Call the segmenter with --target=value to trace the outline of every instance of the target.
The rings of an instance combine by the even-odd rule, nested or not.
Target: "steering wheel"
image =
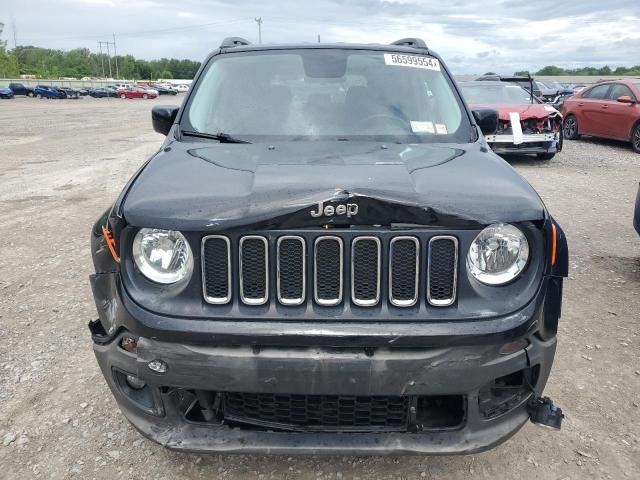
[[[402,128],[403,133],[413,133],[409,123],[403,118],[386,113],[376,113],[378,114],[373,114],[366,117],[361,121],[359,127],[358,125],[360,131],[364,130],[368,127],[382,119],[390,120]]]

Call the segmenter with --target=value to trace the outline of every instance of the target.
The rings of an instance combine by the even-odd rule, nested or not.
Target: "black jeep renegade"
[[[126,417],[144,435],[168,447],[185,451],[362,454],[412,453],[429,454],[470,453],[490,448],[514,434],[528,419],[558,428],[563,414],[549,399],[541,397],[554,357],[564,278],[569,270],[566,237],[531,186],[488,148],[483,135],[496,130],[497,114],[491,110],[470,111],[442,60],[419,39],[404,39],[389,45],[251,45],[241,38],[229,38],[204,61],[181,108],[153,107],[153,127],[167,137],[161,148],[140,169],[93,228],[91,248],[96,272],[90,279],[99,318],[90,323],[95,353],[105,378]]]

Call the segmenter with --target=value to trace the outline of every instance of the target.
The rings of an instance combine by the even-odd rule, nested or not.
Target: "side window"
[[[635,96],[630,89],[626,85],[622,84],[614,84],[609,92],[608,97],[609,99],[614,100],[622,96],[628,96],[633,99],[635,99]]]
[[[610,87],[610,84],[601,84],[603,85],[598,85],[585,92],[585,93],[581,98],[598,99],[603,99],[607,98],[607,93]]]

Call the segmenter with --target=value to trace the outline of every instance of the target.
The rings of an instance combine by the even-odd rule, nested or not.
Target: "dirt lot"
[[[510,441],[492,451],[474,456],[429,458],[415,457],[362,458],[219,456],[201,456],[173,453],[141,437],[121,416],[95,362],[86,323],[96,315],[87,277],[90,273],[89,230],[95,219],[113,200],[127,179],[159,145],[162,138],[151,130],[149,111],[156,101],[83,98],[77,101],[51,101],[21,98],[0,102],[0,444],[0,478],[130,478],[143,479],[240,478],[348,478],[457,479],[465,477],[500,479],[619,479],[640,477],[640,239],[631,224],[634,197],[640,177],[640,157],[626,145],[600,141],[566,142],[565,151],[548,163],[526,158],[512,160],[513,165],[534,185],[568,235],[571,252],[571,278],[567,281],[557,357],[547,391],[567,412],[563,430],[555,433],[529,424]]]

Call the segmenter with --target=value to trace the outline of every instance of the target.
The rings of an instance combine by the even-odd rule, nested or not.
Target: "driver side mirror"
[[[155,131],[166,136],[169,133],[178,113],[179,107],[169,106],[154,106],[152,109],[152,124]]]
[[[631,96],[625,95],[623,96],[621,96],[616,99],[617,102],[628,104],[634,104],[637,102],[630,97]]]
[[[497,131],[498,127],[498,114],[497,110],[493,109],[478,109],[473,111],[473,116],[477,124],[480,128],[484,136],[493,134]]]

